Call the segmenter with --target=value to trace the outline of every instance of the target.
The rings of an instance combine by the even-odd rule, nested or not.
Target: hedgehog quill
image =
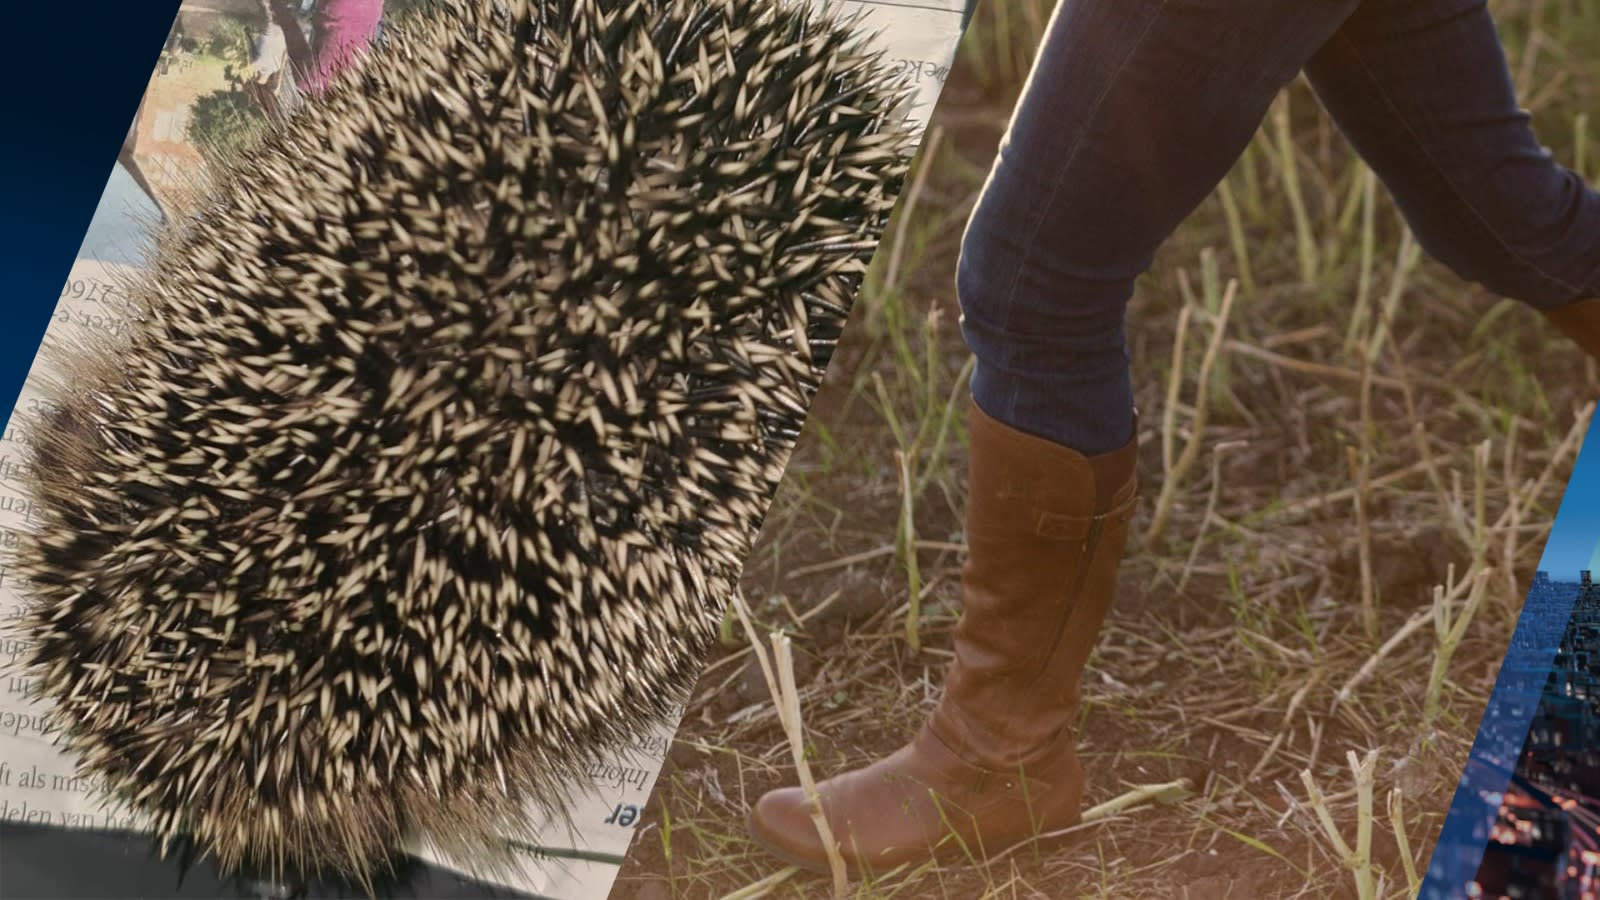
[[[582,770],[672,706],[694,681],[904,176],[913,143],[903,82],[850,21],[778,0],[471,0],[417,15],[220,176],[201,207],[162,235],[149,270],[132,287],[136,320],[121,344],[66,348],[52,413],[37,423],[36,524],[16,552],[30,587],[31,665],[62,741],[112,793],[149,817],[162,843],[191,839],[222,866],[283,876],[328,871],[370,880],[417,834],[474,867],[492,860],[534,807],[561,813]]]

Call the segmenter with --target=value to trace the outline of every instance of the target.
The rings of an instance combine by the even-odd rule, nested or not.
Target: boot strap
[[[1035,532],[1038,537],[1057,540],[1085,540],[1109,523],[1121,524],[1129,520],[1136,505],[1136,491],[1129,491],[1125,497],[1109,510],[1092,516],[1078,516],[1047,512],[1039,512]]]

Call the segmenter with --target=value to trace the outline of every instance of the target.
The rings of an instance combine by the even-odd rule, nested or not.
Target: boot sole
[[[899,863],[880,872],[868,867],[852,865],[849,859],[845,860],[846,877],[853,882],[865,876],[889,874],[899,869],[932,862],[942,865],[958,864],[965,867],[979,867],[1005,857],[1031,844],[1041,849],[1060,850],[1077,841],[1078,832],[1074,830],[1068,833],[1049,836],[1030,836],[975,859],[956,850],[940,853],[936,852],[925,857]],[[810,873],[831,876],[832,870],[826,861],[818,862],[803,858],[771,842],[762,836],[755,826],[753,811],[746,816],[746,832],[752,842],[770,855],[787,864]]]

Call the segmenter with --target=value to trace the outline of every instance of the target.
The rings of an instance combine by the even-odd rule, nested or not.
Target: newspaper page
[[[319,20],[316,0],[184,0],[135,120],[46,332],[47,344],[69,337],[75,329],[89,329],[116,335],[125,327],[125,298],[119,287],[139,266],[152,229],[195,182],[194,173],[207,163],[201,145],[239,146],[259,136],[272,111],[294,101],[293,71],[305,71],[303,53],[315,39]],[[17,664],[26,656],[25,639],[15,626],[28,588],[7,565],[5,553],[33,521],[32,502],[20,488],[30,441],[25,424],[47,401],[39,383],[43,365],[37,361],[0,439],[0,820],[73,828],[144,831],[142,823],[103,794],[44,731],[44,709],[30,698],[30,681]],[[533,896],[566,900],[600,900],[607,896],[676,730],[676,715],[635,738],[633,745],[588,773],[588,784],[574,785],[578,799],[571,822],[550,820],[542,810],[529,810],[541,826],[538,841],[519,849],[520,871],[490,876],[468,873]],[[809,0],[863,17],[862,23],[916,86],[912,117],[923,128],[953,59],[963,20],[964,0]],[[383,13],[390,17],[426,0],[389,0]],[[448,866],[430,847],[412,846],[415,855],[436,865]]]

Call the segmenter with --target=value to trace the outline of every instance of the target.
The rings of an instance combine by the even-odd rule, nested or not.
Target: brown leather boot
[[[1600,298],[1572,302],[1544,311],[1544,316],[1591,357],[1600,360]]]
[[[1044,832],[1078,823],[1084,776],[1074,751],[1071,723],[1078,705],[1080,675],[1110,604],[1136,490],[1135,444],[1092,458],[1001,424],[973,405],[969,411],[971,438],[967,524],[968,557],[963,572],[963,613],[954,631],[955,659],[947,673],[944,696],[912,743],[868,767],[831,778],[818,786],[826,818],[851,873],[878,872],[931,858],[981,860]],[[827,856],[801,788],[786,788],[763,795],[750,815],[749,829],[757,842],[788,863],[826,872]]]

